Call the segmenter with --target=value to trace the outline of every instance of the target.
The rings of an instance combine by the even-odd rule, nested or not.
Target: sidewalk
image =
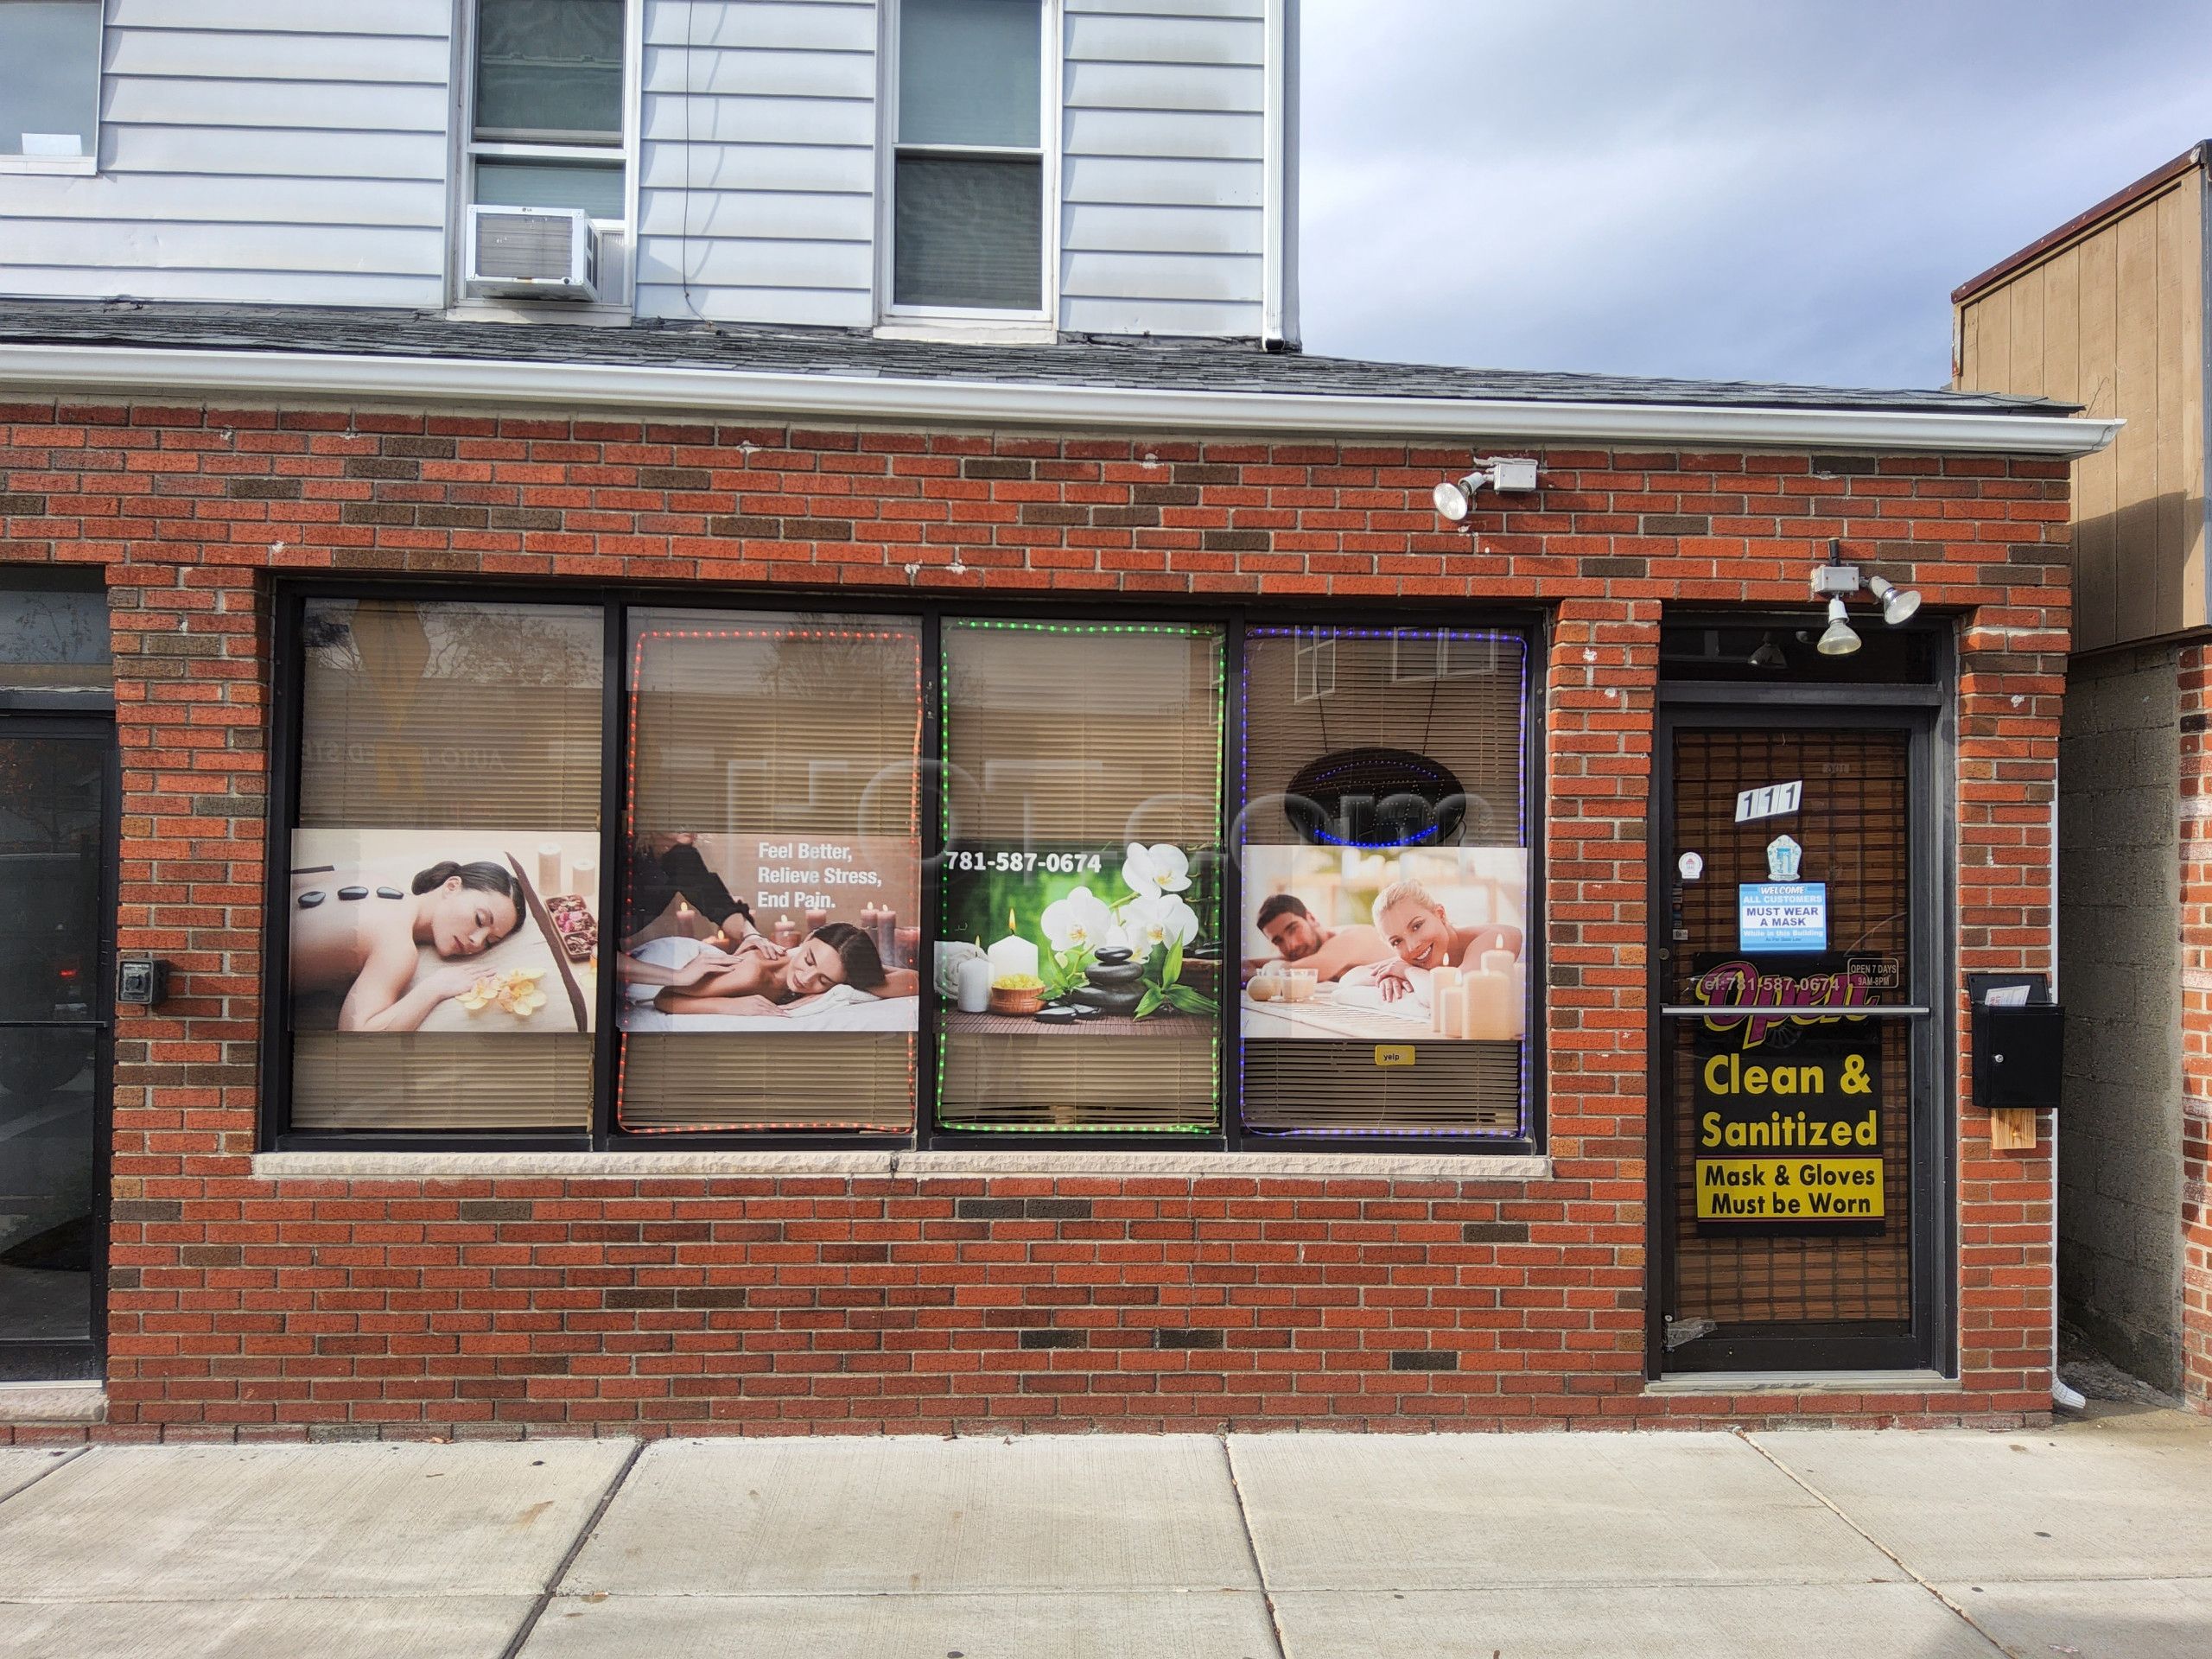
[[[2040,1432],[1851,1433],[763,1440],[142,1447],[0,1451],[0,1650],[16,1659],[332,1656],[335,1659],[631,1658],[1116,1659],[1367,1659],[1370,1656],[1762,1656],[2196,1659],[2212,1651],[2212,1424],[2171,1412],[2105,1408],[2094,1418]]]

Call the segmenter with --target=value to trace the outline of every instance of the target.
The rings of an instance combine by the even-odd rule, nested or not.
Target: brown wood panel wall
[[[2082,651],[2157,637],[2206,624],[2203,172],[2191,168],[2160,192],[2097,224],[1959,305],[1955,385],[1961,389],[2049,396],[2129,423],[2110,448],[2075,463],[2074,647]]]

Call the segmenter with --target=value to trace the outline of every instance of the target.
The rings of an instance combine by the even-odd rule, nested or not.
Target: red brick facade
[[[1661,614],[1669,606],[1804,605],[1806,572],[1834,536],[1958,619],[1956,971],[2051,968],[2051,805],[2066,635],[2064,461],[1545,450],[1543,488],[1475,518],[1478,545],[1440,528],[1427,491],[1477,450],[1518,451],[1509,432],[1449,448],[802,430],[588,418],[62,404],[0,405],[0,559],[102,565],[112,606],[123,788],[120,946],[174,962],[173,1000],[154,1014],[118,1012],[107,1436],[124,1438],[620,1432],[1623,1425],[1643,1421],[2019,1421],[2048,1409],[2053,1205],[2050,1153],[1993,1154],[1958,1058],[1959,1389],[1923,1394],[1680,1398],[1644,1393],[1646,811]],[[256,1180],[270,578],[301,572],[821,587],[1078,599],[1241,596],[1552,607],[1547,808],[1549,1179],[1141,1177],[955,1179],[767,1174],[683,1179]],[[2211,1373],[2202,1116],[2194,1119],[2193,1363]],[[2192,1079],[2212,1077],[2198,1032]]]

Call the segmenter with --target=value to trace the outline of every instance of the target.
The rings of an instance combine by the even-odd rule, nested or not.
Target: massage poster
[[[621,1027],[632,1033],[866,1031],[912,1033],[917,1029],[921,950],[918,842],[912,837],[708,834],[672,831],[635,834],[623,891],[623,931],[611,954],[620,983]]]
[[[971,842],[950,844],[941,855],[942,924],[933,968],[946,1030],[1013,1033],[1082,1030],[1138,1034],[1186,1033],[1217,1019],[1222,982],[1217,865],[1211,850],[1167,842],[1031,844]]]
[[[593,1025],[598,960],[601,839],[597,833],[569,831],[343,830],[317,828],[295,831],[289,876],[290,1017],[295,1030],[353,1033],[589,1031]]]
[[[1525,967],[1528,919],[1528,854],[1522,848],[1440,848],[1389,851],[1331,847],[1259,845],[1243,850],[1240,1027],[1246,1039],[1319,1039],[1410,1043],[1427,1040],[1516,1042],[1525,1035],[1529,993]]]

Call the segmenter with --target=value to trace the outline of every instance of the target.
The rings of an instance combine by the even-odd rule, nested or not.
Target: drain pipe
[[[2064,1382],[2058,1372],[2058,1275],[2059,1220],[2058,1143],[2060,1112],[2051,1114],[2051,1165],[2053,1172],[2053,1233],[2050,1339],[2052,1362],[2051,1395],[2054,1405],[2065,1410],[2082,1411],[2087,1407],[2084,1395]],[[2050,924],[2052,1000],[2063,1007],[2059,990],[2058,909],[2058,804],[2055,764],[2055,782],[2050,812],[2051,885]]]

